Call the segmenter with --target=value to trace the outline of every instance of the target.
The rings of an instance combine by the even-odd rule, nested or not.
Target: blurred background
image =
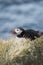
[[[11,30],[12,30],[17,27],[22,27],[26,29],[33,29],[43,31],[43,0],[0,0],[0,37],[2,37],[4,39],[10,39],[8,38],[15,36],[11,34]]]

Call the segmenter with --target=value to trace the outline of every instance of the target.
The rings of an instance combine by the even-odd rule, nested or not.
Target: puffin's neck
[[[17,35],[17,37],[20,37],[18,38],[22,37],[24,37],[22,36],[26,33],[25,32],[21,32],[23,33]]]

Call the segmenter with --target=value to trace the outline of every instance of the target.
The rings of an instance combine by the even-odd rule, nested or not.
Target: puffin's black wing
[[[30,38],[32,40],[37,39],[35,38],[39,37],[41,36],[37,33],[39,32],[31,29],[27,30],[25,30],[25,33],[26,37]]]

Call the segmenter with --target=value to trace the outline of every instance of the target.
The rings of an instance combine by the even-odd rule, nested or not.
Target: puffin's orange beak
[[[14,30],[10,33],[15,34],[16,34],[15,30]]]

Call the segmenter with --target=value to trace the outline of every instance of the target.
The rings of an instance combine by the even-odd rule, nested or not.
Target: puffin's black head
[[[24,29],[20,27],[18,27],[12,31],[12,34],[17,34],[18,35],[22,33],[24,33]]]

